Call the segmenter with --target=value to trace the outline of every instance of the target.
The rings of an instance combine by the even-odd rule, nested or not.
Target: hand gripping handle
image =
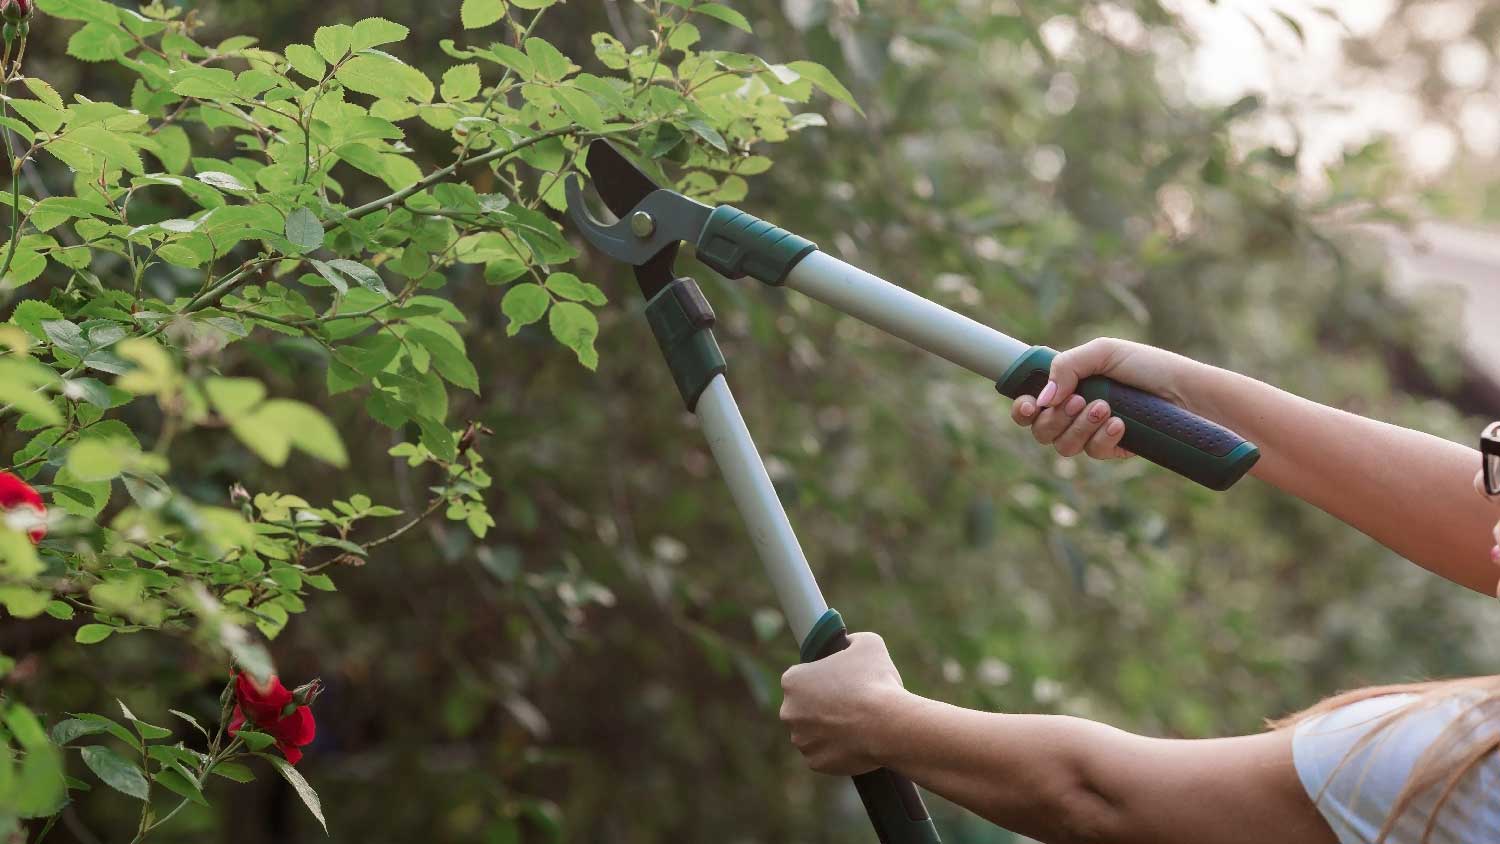
[[[941,840],[918,791],[910,780],[886,768],[880,768],[852,778],[864,806],[881,844],[941,844]],[[816,661],[849,647],[850,643],[843,620],[837,611],[829,609],[817,622],[802,644],[801,655],[803,663]]]
[[[1124,421],[1126,429],[1120,445],[1144,458],[1213,490],[1228,490],[1260,459],[1257,447],[1232,431],[1193,414],[1157,396],[1100,376],[1091,376],[1080,383],[1078,392],[1089,400],[1102,399],[1108,402],[1112,413]],[[997,384],[997,391],[1011,398],[1027,395],[1036,396],[1047,383],[1051,364],[1057,351],[1036,345],[1013,364]]]

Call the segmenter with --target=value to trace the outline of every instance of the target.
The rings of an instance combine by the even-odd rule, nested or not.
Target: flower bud
[[[247,489],[240,483],[237,482],[229,488],[229,499],[232,504],[241,505],[251,502],[251,497]]]
[[[293,690],[293,703],[302,706],[311,706],[316,698],[322,693],[323,689],[320,679],[315,679]]]
[[[0,15],[8,21],[20,21],[31,16],[34,6],[34,0],[0,0]]]

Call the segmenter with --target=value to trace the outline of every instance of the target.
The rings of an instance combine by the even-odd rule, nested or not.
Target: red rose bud
[[[32,0],[0,0],[0,14],[6,19],[12,21],[19,21],[29,17],[32,13],[34,4]]]
[[[296,702],[292,693],[273,675],[264,686],[258,684],[247,674],[241,672],[235,676],[234,690],[236,702],[228,728],[229,734],[234,737],[248,722],[259,731],[271,735],[288,762],[295,765],[303,756],[301,748],[311,743],[316,735],[315,721],[309,708]]]
[[[0,472],[0,512],[7,512],[19,510],[30,510],[32,515],[27,521],[27,531],[33,543],[39,543],[46,534],[46,517],[47,511],[42,497],[31,486],[14,474],[7,472]]]
[[[293,689],[293,701],[298,705],[310,707],[323,690],[320,680],[316,678],[308,683]]]

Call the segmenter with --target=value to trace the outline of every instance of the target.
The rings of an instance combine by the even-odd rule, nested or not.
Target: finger
[[[1017,424],[1023,427],[1029,427],[1035,420],[1039,408],[1034,397],[1024,395],[1014,400],[1011,411],[1011,418]]]
[[[1090,456],[1100,460],[1115,459],[1121,459],[1132,455],[1118,444],[1125,434],[1125,423],[1118,418],[1111,418],[1093,434],[1085,448],[1086,453]]]
[[[1088,404],[1085,410],[1074,417],[1070,425],[1062,432],[1054,443],[1054,447],[1061,456],[1073,457],[1083,452],[1090,439],[1109,420],[1110,412],[1107,402],[1100,400]]]
[[[1073,395],[1082,379],[1106,370],[1114,352],[1117,341],[1107,338],[1099,338],[1059,354],[1053,359],[1049,373],[1049,382],[1038,397],[1040,406],[1057,406]]]
[[[1050,407],[1040,413],[1032,428],[1033,437],[1039,442],[1045,445],[1051,445],[1071,424],[1074,418],[1086,406],[1086,401],[1080,396],[1075,395],[1058,407]]]

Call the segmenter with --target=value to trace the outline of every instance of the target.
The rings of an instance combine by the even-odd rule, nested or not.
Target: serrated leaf
[[[164,768],[153,775],[153,779],[162,786],[194,803],[204,806],[209,805],[196,781],[176,762],[172,766]]]
[[[595,285],[580,280],[574,273],[560,272],[549,275],[546,280],[546,287],[554,294],[562,298],[574,301],[583,301],[598,306],[607,305],[607,299],[601,289]]]
[[[863,116],[864,112],[847,88],[823,65],[810,61],[792,61],[786,66],[828,95],[850,107]]]
[[[707,16],[728,24],[747,33],[751,33],[752,29],[747,19],[739,12],[727,6],[715,3],[704,3],[691,7],[691,12]]]
[[[208,731],[191,715],[181,711],[173,709],[168,709],[169,713],[181,719],[186,721],[198,730],[206,738],[210,738]]]
[[[443,99],[449,102],[458,102],[468,100],[476,96],[481,88],[481,75],[477,64],[463,64],[451,68],[444,74],[441,89]]]
[[[554,337],[561,343],[574,351],[581,363],[591,370],[597,368],[598,356],[593,344],[598,332],[598,323],[595,314],[584,306],[574,302],[561,302],[553,305],[549,313],[549,326]]]
[[[51,739],[55,744],[64,745],[78,738],[107,731],[107,725],[101,722],[75,718],[69,718],[59,722],[51,729]]]
[[[381,17],[371,17],[359,21],[353,26],[352,41],[352,50],[356,52],[385,44],[403,41],[408,37],[410,30],[405,26]]]
[[[344,23],[320,27],[315,33],[314,44],[318,53],[330,64],[336,63],[350,52],[350,48],[353,42],[353,29]]]
[[[226,761],[215,764],[210,773],[241,783],[253,782],[255,778],[253,771],[248,767],[239,763]]]
[[[360,263],[346,259],[337,259],[328,262],[328,266],[342,273],[363,287],[390,299],[390,294],[378,273]]]
[[[351,90],[381,99],[406,98],[422,103],[431,103],[435,93],[434,85],[422,72],[390,56],[375,51],[356,56],[343,64],[335,74],[336,78]]]
[[[293,69],[309,79],[320,81],[327,72],[327,63],[315,48],[304,44],[290,44],[285,50],[285,54]]]
[[[81,747],[81,755],[86,765],[106,784],[120,792],[140,800],[147,800],[149,793],[149,786],[145,777],[137,766],[120,756],[108,747],[96,745]]]
[[[326,231],[317,216],[309,208],[299,207],[291,212],[287,217],[285,225],[285,234],[288,240],[305,251],[312,251],[322,247]]]
[[[503,297],[501,305],[502,311],[509,321],[506,329],[507,335],[514,336],[523,326],[538,322],[546,312],[551,302],[551,298],[541,286],[533,283],[522,283],[514,286]]]
[[[463,0],[460,16],[462,24],[465,29],[475,29],[491,25],[502,19],[506,13],[506,5],[504,0]]]
[[[301,774],[292,765],[282,758],[266,754],[257,754],[269,761],[281,775],[293,788],[309,811],[319,822],[327,834],[327,825],[319,798],[316,792]]]

